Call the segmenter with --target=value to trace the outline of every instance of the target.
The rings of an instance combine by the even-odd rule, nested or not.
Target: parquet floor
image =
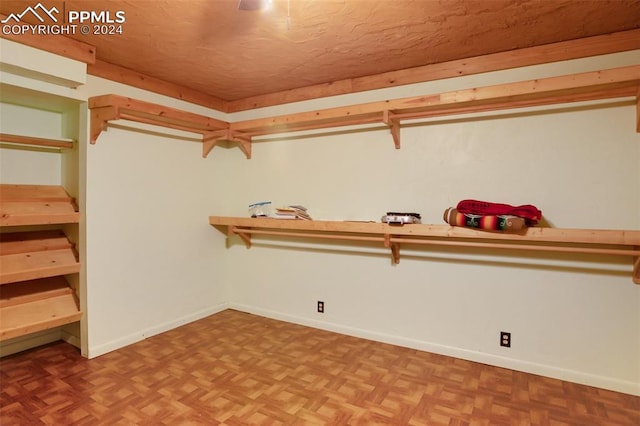
[[[61,342],[0,359],[0,425],[130,425],[371,425],[375,424],[410,425],[640,425],[640,398],[632,396],[351,337],[260,317],[231,310],[223,312],[91,360],[82,359],[76,348]]]

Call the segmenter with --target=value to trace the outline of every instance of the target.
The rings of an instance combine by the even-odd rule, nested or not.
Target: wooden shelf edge
[[[268,218],[250,218],[209,216],[209,224],[228,236],[238,235],[243,239],[247,247],[251,247],[251,235],[268,235],[317,239],[379,242],[391,250],[392,260],[395,264],[399,263],[401,244],[465,247],[479,249],[500,249],[539,252],[590,254],[631,257],[633,261],[632,279],[634,283],[640,284],[640,231],[632,230],[604,230],[530,227],[519,233],[511,233],[488,231],[445,225],[417,224],[399,226],[373,222],[358,222],[283,220]]]
[[[37,225],[51,225],[70,224],[79,223],[80,219],[80,213],[68,213],[70,214],[49,215],[51,214],[31,215],[3,215],[0,219],[0,227],[24,226]]]
[[[73,149],[75,141],[66,139],[59,139],[45,138],[26,136],[3,133],[0,133],[0,142],[23,145],[54,148],[65,149]]]
[[[232,225],[238,231],[244,228],[271,229],[300,230],[319,232],[336,232],[360,234],[376,234],[383,236],[387,234],[400,237],[421,237],[496,240],[503,240],[527,242],[545,242],[618,245],[632,246],[640,245],[640,230],[623,230],[531,227],[525,228],[521,233],[512,233],[496,231],[490,231],[436,224],[415,224],[400,226],[386,224],[381,222],[300,220],[283,220],[270,218],[229,217],[221,216],[209,216],[210,225],[227,227]]]

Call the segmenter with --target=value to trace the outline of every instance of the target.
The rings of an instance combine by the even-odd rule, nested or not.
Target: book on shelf
[[[273,217],[280,219],[293,219],[312,220],[305,207],[297,205],[290,205],[292,206],[281,207],[277,208]]]

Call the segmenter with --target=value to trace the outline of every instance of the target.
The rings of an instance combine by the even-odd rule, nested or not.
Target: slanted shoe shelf
[[[52,277],[3,285],[0,289],[0,341],[72,323],[80,320],[83,314],[78,308],[78,302],[74,292],[63,276]]]
[[[630,230],[602,230],[532,227],[524,229],[521,233],[492,232],[446,225],[418,224],[399,226],[370,222],[283,220],[267,218],[250,218],[210,216],[209,223],[228,236],[238,235],[250,248],[252,235],[271,235],[284,237],[372,242],[379,242],[391,250],[393,263],[399,263],[401,244],[462,247],[483,250],[492,249],[528,252],[554,252],[559,253],[594,254],[629,257],[633,259],[632,279],[634,283],[640,284],[640,231]]]
[[[82,315],[76,295],[64,276],[78,273],[81,267],[75,247],[62,230],[41,230],[36,227],[33,231],[5,232],[0,234],[0,335],[0,341],[78,321]],[[37,185],[4,185],[0,186],[0,226],[4,231],[15,226],[29,226],[78,223],[79,215],[75,202],[61,186]]]
[[[78,223],[80,216],[75,200],[67,194],[63,187],[54,185],[22,185],[0,184],[0,226],[38,225]]]

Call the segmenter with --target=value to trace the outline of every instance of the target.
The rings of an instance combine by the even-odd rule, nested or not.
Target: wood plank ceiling
[[[632,0],[273,0],[262,10],[239,10],[239,0],[159,0],[153,1],[87,0],[43,1],[46,6],[56,5],[62,10],[88,10],[126,13],[126,22],[122,24],[122,34],[112,35],[75,34],[71,37],[95,46],[97,62],[93,67],[97,75],[111,64],[156,79],[195,91],[224,103],[236,103],[235,111],[259,105],[251,100],[267,96],[274,105],[283,94],[303,88],[325,86],[352,79],[451,61],[630,30],[640,29],[640,2]],[[37,2],[4,0],[0,4],[0,13],[7,16]]]

